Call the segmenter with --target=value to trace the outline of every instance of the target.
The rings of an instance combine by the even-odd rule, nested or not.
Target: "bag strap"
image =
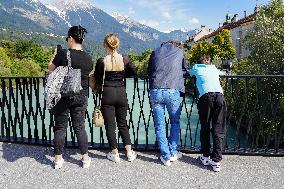
[[[104,67],[104,71],[103,78],[102,89],[102,93],[103,93],[104,86],[105,78],[106,67],[104,62],[103,61]],[[102,94],[100,96],[99,102],[101,105],[102,95]]]
[[[67,53],[68,67],[71,68],[72,68],[71,63],[70,50],[68,48]]]

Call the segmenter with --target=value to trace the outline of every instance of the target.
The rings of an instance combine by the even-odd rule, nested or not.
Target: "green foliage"
[[[48,50],[42,49],[44,48],[37,44],[36,44],[31,41],[24,41],[20,40],[22,41],[17,41],[15,44],[15,48],[12,50],[15,50],[15,52],[12,52],[15,54],[15,58],[24,59],[29,59],[33,60],[40,66],[42,71],[47,69],[48,62],[50,61],[52,53],[52,50],[46,51]]]
[[[31,59],[23,58],[25,59],[15,59],[15,61],[14,61],[11,69],[12,73],[13,76],[28,77],[38,76],[42,76],[43,74],[41,70],[41,69],[40,65],[36,63],[36,62]]]
[[[151,55],[152,51],[151,49],[148,49],[140,55],[134,54],[130,54],[128,55],[131,60],[136,67],[137,69],[137,74],[140,76],[146,76],[147,74],[148,63]]]
[[[272,0],[266,5],[262,6],[259,13],[258,13],[254,28],[248,34],[246,38],[245,44],[247,48],[251,51],[251,60],[255,67],[258,71],[258,74],[278,74],[284,70],[284,10],[284,6],[282,0]]]
[[[232,59],[235,57],[236,51],[232,43],[231,39],[231,35],[229,30],[225,29],[223,30],[221,30],[214,38],[212,42],[212,45],[214,50],[213,54],[218,57],[222,60],[224,60],[222,61]]]
[[[208,42],[209,41],[205,40],[200,43],[195,44],[190,50],[188,54],[187,53],[187,58],[189,62],[194,63],[198,62],[202,55],[210,55],[211,58],[213,58],[215,54],[214,55],[215,50],[214,50],[215,48],[213,44]]]
[[[11,71],[10,69],[5,67],[5,63],[0,59],[0,77],[3,77],[12,76]]]
[[[203,41],[199,43],[194,44],[192,48],[190,50],[187,56],[188,61],[192,63],[200,62],[199,61],[200,57],[203,55],[208,55],[213,59],[218,59],[225,60],[232,59],[235,57],[236,51],[231,41],[231,38],[230,31],[226,29],[225,29],[221,31],[216,35],[211,43],[206,40]]]
[[[56,36],[44,33],[35,32],[31,32],[16,30],[7,29],[1,30],[0,28],[0,39],[2,39],[1,43],[3,47],[4,43],[7,43],[5,44],[7,48],[13,46],[14,42],[21,41],[32,41],[33,43],[38,45],[48,52],[53,50],[56,46],[56,45],[60,44],[64,47],[62,48],[67,48],[65,44],[66,44],[64,36]],[[88,39],[88,37],[83,44],[84,48],[88,52],[92,54],[93,60],[97,60],[100,57],[104,56],[105,52],[102,45],[94,41],[93,38]],[[47,65],[46,63],[45,65],[41,65],[42,69],[44,70]],[[42,57],[41,54],[40,57]]]
[[[1,47],[0,48],[0,60],[5,68],[6,68],[10,69],[12,65],[12,61],[11,60],[7,54],[5,49]]]
[[[6,53],[5,49],[1,47],[0,48],[0,77],[12,76],[11,71],[12,62],[11,60]]]
[[[43,71],[47,69],[48,63],[52,54],[52,50],[46,50],[41,46],[30,41],[25,41],[21,40],[14,42],[4,40],[1,41],[0,54],[0,58],[1,66],[0,64],[1,72],[1,77],[14,76],[42,76]]]
[[[233,64],[232,71],[234,73],[238,75],[246,74],[250,74],[254,75],[259,73],[260,72],[255,66],[252,60],[250,59],[242,59],[237,63]]]
[[[249,32],[246,38],[245,45],[252,52],[249,58],[245,60],[241,60],[239,64],[235,64],[232,71],[237,74],[279,74],[284,68],[284,7],[281,0],[272,0],[266,5],[261,7],[260,12],[258,13],[254,28]],[[268,136],[283,132],[283,125],[284,120],[283,116],[284,114],[284,95],[283,91],[284,85],[280,78],[263,78],[256,81],[250,80],[247,84],[247,90],[248,105],[246,107],[261,114],[254,119],[252,125],[251,135],[259,138],[260,144],[267,143],[267,144],[275,142],[270,139],[272,141],[265,141],[269,140],[264,136]],[[236,115],[240,116],[241,108],[236,106],[235,110],[238,114]],[[241,97],[245,94],[241,91],[236,92],[236,96]],[[284,141],[284,137],[282,134],[282,138],[279,138],[279,142],[283,147]],[[256,102],[256,99],[260,99],[257,108],[252,102]],[[242,85],[238,85],[238,89],[242,89]],[[258,90],[253,91],[254,88]]]

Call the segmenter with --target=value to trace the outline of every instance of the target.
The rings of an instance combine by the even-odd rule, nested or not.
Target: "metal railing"
[[[284,75],[275,76],[261,75],[228,75],[221,78],[228,106],[227,123],[228,131],[225,141],[225,153],[237,154],[260,155],[284,155]],[[53,133],[54,119],[52,113],[47,108],[44,102],[43,92],[44,88],[44,77],[8,77],[4,78],[0,78],[1,89],[0,94],[1,116],[0,141],[50,146],[53,142]],[[127,124],[129,128],[132,141],[135,148],[141,150],[154,150],[158,149],[155,133],[151,109],[149,103],[149,95],[148,91],[149,87],[147,78],[133,78],[126,81],[127,92],[129,108],[128,109]],[[200,127],[196,105],[198,99],[194,79],[190,78],[186,78],[187,93],[182,96],[182,107],[180,141],[180,149],[185,151],[194,152],[198,152],[200,147],[199,136]],[[92,110],[98,103],[98,96],[93,96],[90,92],[89,99],[88,110],[86,113],[86,127],[89,138],[90,147],[101,148],[107,148],[108,146],[104,128],[96,128],[92,123]],[[76,139],[70,120],[69,121],[70,126],[67,131],[66,144],[67,148],[77,146]],[[169,135],[169,118],[166,116],[167,135]],[[118,137],[119,143],[121,143],[120,137]]]

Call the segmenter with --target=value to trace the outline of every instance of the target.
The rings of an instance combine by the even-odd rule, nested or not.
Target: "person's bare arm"
[[[56,68],[56,67],[51,61],[48,65],[48,70],[51,71],[55,70]]]

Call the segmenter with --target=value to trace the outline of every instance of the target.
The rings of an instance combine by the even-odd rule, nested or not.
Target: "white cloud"
[[[157,27],[158,25],[159,27],[159,22],[158,22],[154,20],[148,20],[148,21],[147,25],[153,28]]]
[[[150,27],[154,28],[160,25],[158,21],[154,20],[140,20],[139,22],[144,25],[146,25]]]
[[[135,10],[131,7],[129,7],[128,10],[129,14],[135,14]]]
[[[198,19],[194,17],[189,20],[189,24],[192,25],[199,24],[200,23]]]
[[[139,6],[143,8],[145,8],[163,17],[164,19],[169,20],[188,20],[191,18],[188,16],[188,12],[190,12],[190,8],[188,6],[188,2],[178,2],[175,0],[128,0],[132,5]]]
[[[191,0],[185,0],[181,1],[175,0],[126,0],[129,7],[135,7],[136,13],[134,14],[140,14],[140,10],[144,10],[143,11],[142,15],[145,14],[141,19],[146,19],[140,23],[153,27],[161,31],[170,31],[172,28],[177,29],[184,27],[187,28],[196,27],[200,23],[198,19],[194,15],[190,15],[193,13],[192,8],[193,4]],[[149,22],[150,18],[156,21],[154,22]]]
[[[159,22],[162,24],[169,24],[174,23],[170,20],[163,20]]]
[[[145,20],[140,20],[139,23],[145,25],[146,25],[147,21]]]
[[[172,17],[169,12],[162,12],[162,16],[167,19],[171,19]]]

